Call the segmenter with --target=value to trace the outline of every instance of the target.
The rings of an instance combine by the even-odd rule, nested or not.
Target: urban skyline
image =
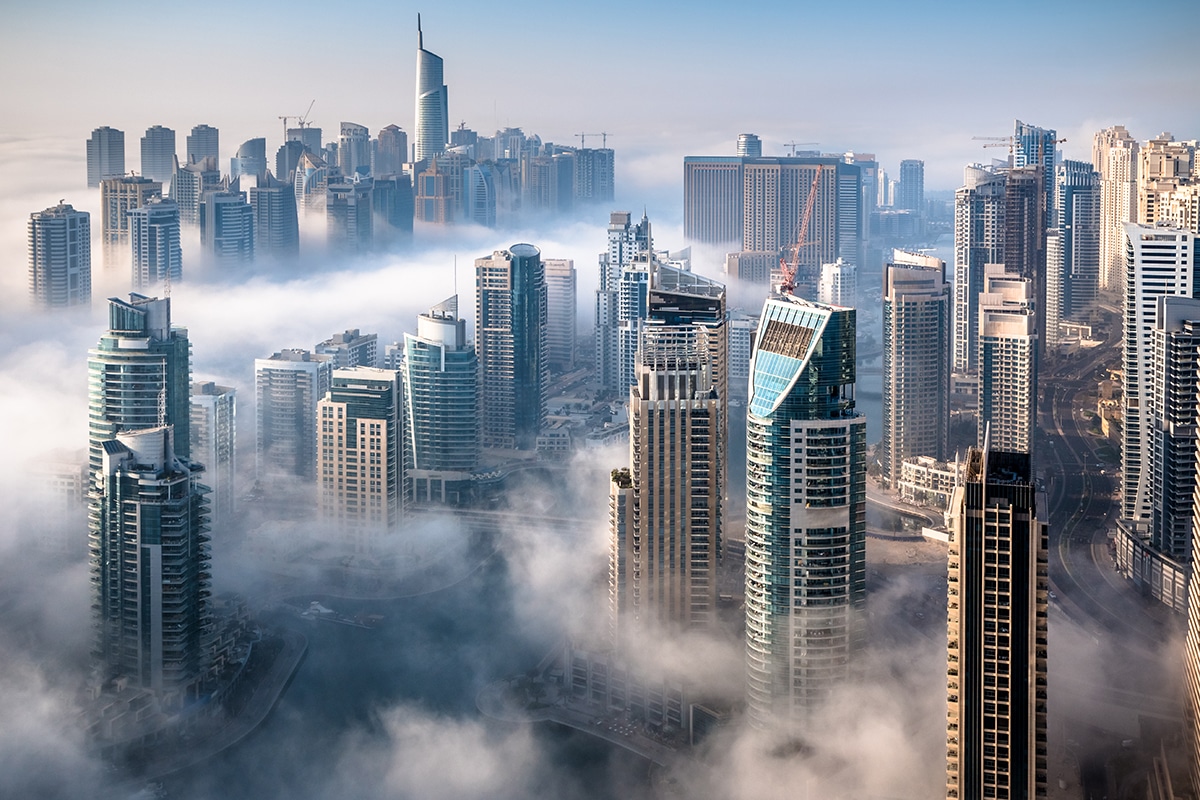
[[[1139,212],[1196,227],[1194,144],[1163,142],[1139,120],[1158,89],[1085,106],[1035,96],[1013,105],[1001,87],[968,130],[868,123],[862,111],[807,115],[794,132],[766,113],[728,114],[721,99],[692,127],[691,85],[707,73],[674,41],[642,54],[647,88],[692,66],[675,99],[685,112],[660,128],[602,116],[606,97],[567,57],[537,85],[562,105],[500,120],[506,98],[522,99],[523,55],[500,81],[467,45],[479,32],[452,11],[425,12],[419,24],[443,71],[444,138],[492,137],[482,152],[521,151],[519,175],[453,151],[432,167],[443,186],[368,174],[386,149],[415,144],[410,58],[418,11],[374,8],[394,47],[370,65],[394,87],[353,108],[358,86],[315,102],[326,148],[301,156],[331,171],[312,175],[313,202],[264,171],[291,117],[197,101],[143,120],[121,100],[66,126],[14,88],[24,132],[0,131],[0,171],[11,170],[14,197],[0,197],[0,251],[33,250],[35,219],[70,207],[93,216],[90,305],[40,310],[22,259],[0,275],[0,434],[17,456],[0,471],[0,493],[17,521],[0,527],[0,554],[29,556],[30,574],[0,560],[0,648],[14,664],[0,679],[26,750],[0,736],[0,758],[16,753],[0,794],[43,796],[49,783],[109,786],[90,742],[111,742],[186,708],[197,753],[219,737],[203,720],[220,707],[265,732],[164,782],[171,798],[321,796],[337,787],[410,796],[534,795],[652,797],[646,776],[613,755],[620,747],[663,765],[680,792],[699,797],[837,796],[968,797],[949,782],[959,759],[994,757],[998,740],[958,738],[957,709],[1005,718],[1011,693],[1037,720],[998,768],[1031,785],[1097,788],[1095,764],[1136,761],[1152,781],[1185,775],[1200,747],[1200,597],[1187,604],[1195,465],[1197,234],[1126,223],[1120,276],[1098,259],[1117,222],[1119,153],[1102,166],[1102,129],[1119,122],[1168,175],[1132,187]],[[88,178],[133,185],[139,138],[156,124],[175,133],[176,176],[204,178],[213,191],[170,186],[195,219],[164,222],[161,264],[126,262],[140,247]],[[721,247],[687,238],[686,163],[738,164],[738,240]],[[944,36],[978,16],[948,9],[919,32],[882,7],[846,80],[869,74],[911,99],[937,95],[922,63],[886,75],[884,53],[865,46],[895,34]],[[47,555],[84,516],[49,512],[80,493],[62,448],[90,447],[92,561]],[[996,184],[986,225],[994,250],[962,256],[954,200],[964,169]],[[928,271],[920,353],[896,331],[897,295],[880,296],[890,265]],[[602,136],[616,174],[614,197],[572,207],[565,180]],[[985,554],[962,537],[971,513],[990,523],[1020,500],[1032,524]],[[446,204],[454,181],[467,185],[459,218],[497,224],[416,225],[406,236],[404,196]],[[928,435],[890,434],[903,463],[880,477],[881,439],[905,381]],[[603,757],[562,756],[558,733],[486,723],[531,712],[580,729]],[[88,131],[123,130],[125,166],[119,177],[91,176],[84,159]],[[696,47],[713,12],[653,8],[643,21]],[[955,650],[955,629],[990,662],[979,694],[957,691],[969,657]],[[1032,607],[990,603],[1012,552],[1032,568],[1009,587]],[[561,21],[528,23],[549,56],[615,24],[556,40]],[[1200,134],[1200,114],[1162,107],[1156,120],[1183,141]],[[1186,709],[1179,745],[1121,715],[1175,716]],[[989,650],[1011,625],[1029,635],[1011,667]],[[363,191],[362,225],[327,209],[339,191]],[[251,724],[258,687],[277,680],[280,712]],[[608,616],[624,606],[668,624],[655,633]],[[143,754],[151,777],[171,758],[170,733]],[[1147,277],[1169,249],[1170,299]],[[137,194],[131,224],[168,204]],[[348,244],[395,217],[394,236]],[[607,632],[631,638],[624,653],[602,650]],[[950,518],[963,488],[983,504]],[[503,194],[546,211],[517,218]],[[1189,699],[1173,683],[1188,652]],[[258,668],[297,659],[288,678]],[[707,91],[718,99],[730,78],[712,76]],[[18,26],[37,26],[41,12],[23,10]],[[377,51],[369,36],[347,64]],[[90,608],[107,622],[81,633]],[[227,230],[215,203],[237,207]],[[871,112],[902,118],[889,98]],[[1190,609],[1188,648],[1175,632]],[[38,125],[56,132],[29,144]]]

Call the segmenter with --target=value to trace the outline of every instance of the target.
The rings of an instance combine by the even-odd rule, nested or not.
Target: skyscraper
[[[493,228],[496,224],[497,203],[494,164],[486,164],[473,164],[465,169],[464,180],[463,217],[466,221]]]
[[[945,279],[945,262],[935,257],[896,251],[891,264],[885,266],[883,297],[883,435],[879,452],[883,476],[893,490],[898,487],[902,462],[907,458],[927,455],[939,460],[946,458],[949,417],[949,394],[950,288]]]
[[[416,95],[414,145],[414,161],[425,161],[443,152],[449,139],[448,104],[448,93],[443,77],[443,59],[424,48],[420,18],[418,14],[418,45],[416,71]]]
[[[424,222],[438,224],[447,224],[455,219],[454,205],[450,185],[452,170],[442,169],[436,156],[431,159],[430,166],[417,174],[414,203],[415,210],[414,214],[415,218]]]
[[[169,197],[179,205],[181,225],[200,225],[201,207],[204,196],[207,192],[220,190],[223,186],[222,179],[217,160],[211,157],[197,162],[189,162],[181,164],[177,160],[169,191]]]
[[[411,177],[406,174],[381,174],[373,179],[371,202],[375,218],[373,222],[373,230],[375,242],[386,245],[391,242],[408,242],[412,239],[414,216],[414,200]]]
[[[243,175],[259,177],[265,174],[267,170],[266,139],[260,137],[247,140],[239,147],[235,155],[230,160],[230,169],[229,176],[232,181]]]
[[[176,153],[176,139],[174,130],[158,125],[147,129],[140,142],[141,152],[141,175],[165,185],[169,183],[173,176]]]
[[[255,255],[254,213],[243,192],[226,190],[205,192],[201,203],[200,230],[202,247],[219,265],[233,265],[253,262]]]
[[[829,697],[831,690],[848,676],[863,639],[865,592],[865,418],[854,409],[855,355],[855,311],[811,303],[792,296],[772,295],[763,306],[751,368],[751,390],[747,418],[746,624],[747,711],[756,728],[803,723],[805,715]]]
[[[515,244],[506,251],[495,251],[492,256],[476,259],[476,344],[480,366],[482,425],[482,444],[488,448],[532,450],[545,418],[548,385],[547,318],[547,296],[544,268],[538,248],[529,244]]]
[[[615,158],[613,149],[604,147],[599,149],[589,148],[580,148],[574,151],[573,170],[574,200],[586,203],[613,202],[615,190],[614,164]]]
[[[300,157],[294,172],[293,186],[298,213],[324,211],[327,185],[330,179],[330,169],[322,157],[313,152],[303,152]]]
[[[61,204],[30,215],[28,226],[29,272],[29,288],[31,301],[35,307],[43,309],[57,308],[75,305],[89,305],[91,298],[90,215],[86,212],[76,211],[70,204]]]
[[[624,272],[638,257],[651,257],[653,244],[650,223],[645,214],[640,223],[634,224],[630,212],[612,212],[608,229],[608,249],[599,256],[599,287],[596,293],[595,319],[596,323],[596,374],[603,391],[623,396],[628,389],[628,383],[622,384],[620,361],[620,289]]]
[[[261,179],[239,180],[239,187],[245,189],[252,212],[254,235],[254,246],[256,257],[294,258],[299,252],[298,214],[296,204],[294,187],[291,183],[276,179],[268,170]]]
[[[748,133],[739,134],[737,141],[737,157],[762,157],[762,143],[760,139],[757,135]]]
[[[378,176],[402,173],[405,164],[409,162],[408,135],[401,128],[393,124],[385,127],[379,131],[375,153],[375,160],[371,175]]]
[[[171,328],[170,300],[131,294],[129,303],[113,298],[109,302],[109,328],[89,355],[89,543],[97,640],[95,649],[105,678],[125,678],[138,687],[154,691],[165,707],[176,707],[198,696],[204,673],[209,591],[207,505],[189,457],[190,348],[184,330]]]
[[[1037,379],[1038,353],[1032,281],[1005,271],[1005,265],[988,265],[984,281],[984,290],[979,297],[979,349],[978,438],[981,448],[989,428],[992,446],[1007,452],[1030,452],[1037,423]]]
[[[1138,143],[1122,125],[1096,132],[1093,143],[1093,167],[1099,175],[1101,189],[1100,232],[1100,288],[1116,290],[1123,286],[1125,269],[1124,232],[1123,224],[1137,220],[1137,195]]]
[[[348,177],[353,176],[357,173],[365,176],[371,173],[371,140],[368,128],[353,122],[341,122],[338,151],[339,166],[342,173]]]
[[[616,571],[624,572],[627,590],[614,611],[640,620],[644,631],[655,635],[660,627],[689,630],[710,629],[716,622],[716,567],[721,542],[725,480],[726,313],[723,288],[712,291],[707,286],[695,294],[684,291],[651,291],[646,324],[641,328],[635,378],[629,390],[630,428],[630,473],[633,492],[624,526],[623,548],[612,551]]]
[[[684,158],[685,218],[685,237],[689,240],[707,244],[740,246],[743,234],[744,172],[742,158],[690,156]]]
[[[964,185],[955,194],[954,332],[952,369],[956,374],[973,375],[977,373],[978,344],[978,296],[982,292],[986,264],[1004,262],[1005,175],[978,165],[970,165],[964,169]]]
[[[1152,586],[1150,593],[1181,613],[1186,613],[1186,578],[1193,560],[1193,497],[1196,488],[1197,418],[1197,378],[1200,366],[1200,298],[1165,296],[1158,298],[1152,335],[1153,394],[1148,398],[1153,429],[1150,527],[1146,570],[1135,578],[1135,582]],[[1163,561],[1163,569],[1148,568],[1155,561]]]
[[[338,537],[358,553],[374,553],[398,527],[405,506],[404,491],[402,406],[398,372],[370,367],[333,370],[330,389],[317,404],[319,446],[317,451],[318,493],[318,511],[325,520],[335,526]]]
[[[1177,142],[1170,133],[1163,133],[1144,144],[1138,153],[1139,161],[1137,173],[1137,223],[1153,224],[1163,219],[1162,202],[1166,196],[1179,187],[1193,182],[1196,159],[1196,142]]]
[[[547,293],[547,343],[549,368],[561,374],[574,368],[577,317],[576,312],[576,272],[572,259],[543,259],[546,277]]]
[[[317,403],[329,390],[331,378],[331,357],[313,354],[305,350],[285,349],[268,358],[255,360],[257,412],[256,473],[258,480],[264,482],[290,478],[310,482],[316,479],[317,441],[316,418]]]
[[[125,175],[125,152],[123,131],[104,126],[92,131],[86,146],[87,176],[87,184],[89,188],[99,187],[104,179]]]
[[[305,151],[305,147],[303,143],[297,140],[288,140],[277,150],[274,173],[279,179],[291,186],[294,180],[296,167]]]
[[[469,499],[472,491],[471,478],[480,460],[480,405],[478,387],[478,361],[474,347],[466,340],[466,321],[458,317],[457,296],[452,296],[418,317],[416,334],[405,334],[402,374],[406,417],[410,431],[409,477],[415,502],[456,505]]]
[[[1048,228],[1052,223],[1052,205],[1050,201],[1054,192],[1054,180],[1058,139],[1056,131],[1052,129],[1044,129],[1016,120],[1013,139],[1012,167],[1019,169],[1034,167],[1039,168],[1042,219],[1041,228]]]
[[[156,196],[143,205],[128,212],[130,234],[132,277],[132,287],[139,291],[152,289],[165,280],[178,281],[182,279],[182,251],[180,239],[179,207],[174,201]]]
[[[346,179],[329,182],[326,188],[327,243],[330,248],[345,253],[361,253],[370,251],[374,245],[372,200],[373,180],[356,172]]]
[[[300,142],[309,152],[320,155],[323,151],[322,138],[322,129],[308,125],[301,121],[300,127],[287,129],[287,140]]]
[[[953,522],[948,571],[947,720],[947,798],[1045,798],[1047,787],[1047,641],[1048,539],[1045,498],[1037,493],[1029,454],[992,450],[985,439],[984,448],[968,450],[965,483],[954,489],[949,512]]]
[[[1090,163],[1065,159],[1057,168],[1054,199],[1055,221],[1047,240],[1046,326],[1043,332],[1049,346],[1057,345],[1061,339],[1062,324],[1069,319],[1076,319],[1095,302],[1099,289],[1101,183]]]
[[[186,138],[186,162],[195,163],[211,158],[219,164],[219,132],[217,128],[204,124],[200,124],[195,126]]]
[[[1153,333],[1158,297],[1172,295],[1186,297],[1200,297],[1200,264],[1197,259],[1200,237],[1192,231],[1126,222],[1126,287],[1124,303],[1123,388],[1125,415],[1122,431],[1122,516],[1129,524],[1147,526],[1151,518],[1151,497],[1153,430],[1149,399],[1153,394],[1153,368],[1149,361],[1153,348]]]
[[[313,352],[320,355],[330,356],[332,369],[348,369],[361,366],[374,367],[379,366],[378,351],[378,334],[363,334],[356,328],[336,334],[314,346]]]
[[[858,267],[853,264],[848,264],[839,258],[835,262],[822,265],[818,282],[818,300],[824,304],[853,307],[858,305],[857,294],[858,290],[857,279]]]
[[[1051,194],[1044,193],[1045,182],[1037,166],[1007,170],[1004,198],[1004,227],[1003,262],[1007,271],[1032,281],[1036,331],[1046,331],[1047,295],[1047,271],[1046,236],[1049,220],[1047,199],[1052,198],[1053,175],[1050,179]],[[1044,349],[1044,342],[1039,342],[1039,350]]]
[[[924,161],[915,159],[908,159],[900,161],[898,194],[895,204],[895,208],[910,210],[924,216]]]
[[[236,451],[236,390],[232,387],[219,385],[209,381],[192,383],[190,405],[190,453],[204,468],[205,482],[211,490],[210,499],[211,520],[217,524],[228,524],[236,508],[237,474]]]
[[[128,211],[145,205],[153,197],[161,196],[162,183],[139,176],[124,176],[104,179],[101,183],[101,196],[102,242],[105,264],[110,267],[117,265],[127,257],[129,251],[130,233]]]

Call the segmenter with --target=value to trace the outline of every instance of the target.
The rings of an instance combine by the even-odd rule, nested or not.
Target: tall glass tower
[[[443,59],[423,47],[423,34],[421,30],[420,16],[418,14],[418,38],[414,150],[414,161],[422,161],[437,155],[444,151],[449,135],[447,88],[443,81]]]
[[[458,298],[456,294],[418,317],[417,334],[405,334],[403,376],[405,405],[411,451],[410,477],[415,501],[455,504],[466,499],[472,472],[478,467],[480,455],[478,377],[478,362],[474,346],[466,341],[466,321],[458,317]]]
[[[128,302],[111,298],[109,329],[89,355],[89,538],[97,652],[104,678],[127,678],[137,687],[153,691],[166,707],[176,707],[198,697],[206,671],[205,652],[210,588],[207,489],[197,483],[200,468],[190,462],[190,348],[185,330],[170,328],[170,301],[133,294]]]
[[[89,304],[91,299],[90,216],[87,211],[78,211],[68,204],[61,204],[30,215],[28,226],[29,267],[29,287],[31,300],[37,308],[50,308]]]
[[[755,341],[747,422],[746,610],[747,700],[750,723],[761,728],[796,725],[849,675],[854,656],[862,646],[865,596],[865,417],[854,410],[856,310],[808,302],[790,295],[772,295],[765,303]]]

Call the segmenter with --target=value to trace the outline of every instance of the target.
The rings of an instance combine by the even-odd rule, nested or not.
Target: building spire
[[[420,13],[418,11],[418,50],[423,49],[423,36],[422,32],[421,25]]]

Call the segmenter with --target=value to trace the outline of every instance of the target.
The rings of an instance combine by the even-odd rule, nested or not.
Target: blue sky
[[[901,158],[924,158],[929,189],[954,188],[965,163],[1002,153],[980,149],[972,135],[1007,135],[1015,117],[1060,131],[1067,156],[1088,158],[1093,130],[1120,122],[1142,140],[1167,129],[1182,139],[1200,136],[1200,59],[1188,38],[1194,11],[1183,0],[1152,0],[1137,7],[1118,2],[897,3],[869,2],[857,4],[614,2],[580,5],[534,1],[513,6],[467,1],[426,7],[394,2],[280,2],[249,4],[218,0],[202,4],[43,2],[9,8],[0,41],[1,136],[60,135],[81,140],[102,123],[126,130],[131,167],[136,161],[137,139],[150,124],[163,123],[183,133],[201,121],[221,128],[223,157],[249,136],[265,135],[273,152],[282,128],[277,115],[302,113],[315,98],[314,123],[332,131],[342,119],[378,128],[393,122],[411,131],[417,11],[422,10],[427,47],[445,58],[451,118],[485,133],[509,123],[567,143],[579,132],[609,131],[627,187],[674,192],[682,175],[681,155],[730,152],[738,132],[757,132],[769,153],[781,151],[786,140],[817,141],[823,151],[873,151],[893,174]]]

